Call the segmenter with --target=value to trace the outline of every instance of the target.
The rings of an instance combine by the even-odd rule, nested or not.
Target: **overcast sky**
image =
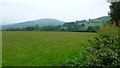
[[[105,1],[107,0],[2,0],[2,1],[0,0],[0,5],[2,9],[1,10],[0,8],[0,14],[1,12],[0,17],[1,15],[2,14],[2,17],[1,17],[0,18],[2,18],[2,22],[3,25],[7,24],[11,24],[24,21],[33,20],[35,19],[50,18],[58,19],[59,20],[68,22],[69,21],[81,20],[84,19],[95,18],[103,16],[107,16],[108,14],[109,8],[109,4]],[[0,24],[1,26],[1,22]],[[2,10],[2,12],[1,11]]]

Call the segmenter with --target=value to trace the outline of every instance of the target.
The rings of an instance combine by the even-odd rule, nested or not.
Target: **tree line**
[[[70,23],[64,23],[66,24],[56,26],[54,25],[41,26],[41,27],[38,25],[32,26],[21,28],[9,28],[5,30],[8,31],[60,31],[73,32],[97,32],[95,31],[99,30],[100,26],[89,26],[86,28],[84,27],[86,27],[84,23],[83,23],[79,25],[77,23],[73,22],[68,22]],[[85,29],[84,30],[84,28],[85,28]]]

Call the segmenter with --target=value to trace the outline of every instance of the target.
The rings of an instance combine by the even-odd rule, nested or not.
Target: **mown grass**
[[[3,66],[58,66],[62,63],[61,62],[65,61],[69,58],[85,51],[82,45],[82,43],[83,43],[87,44],[87,40],[91,39],[98,34],[94,33],[89,33],[71,32],[45,32],[23,31],[3,31],[2,42],[3,43],[2,45],[3,49],[2,47],[3,52],[2,56]],[[82,57],[81,55],[80,57]]]

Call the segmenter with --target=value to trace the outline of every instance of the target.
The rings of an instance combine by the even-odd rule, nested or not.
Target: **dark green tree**
[[[60,26],[59,31],[66,31],[66,28],[65,27],[61,27]]]
[[[77,29],[73,26],[70,26],[66,28],[66,30],[71,32],[76,30]]]
[[[117,25],[115,26],[119,26],[120,28],[120,1],[118,2],[111,2],[110,8],[110,12],[109,15],[111,16],[111,20]]]
[[[87,29],[87,31],[91,32],[96,30],[95,29],[93,26],[89,26]]]
[[[92,32],[96,31],[95,32],[99,30],[100,28],[100,26],[90,26],[87,28],[87,31]]]
[[[85,27],[85,24],[83,23],[80,25],[83,27]]]
[[[25,30],[29,31],[33,31],[34,29],[34,27],[32,26],[28,27],[26,27]]]
[[[37,31],[41,30],[40,29],[39,25],[38,24],[34,26],[34,30]]]
[[[49,25],[47,26],[43,26],[39,29],[42,31],[59,31],[60,26],[57,26]]]

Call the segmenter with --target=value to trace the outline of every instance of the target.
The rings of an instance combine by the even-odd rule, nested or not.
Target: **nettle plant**
[[[88,49],[89,48],[85,47],[87,50],[88,51],[90,52],[90,60],[87,62],[90,62],[86,65],[91,66],[108,66],[106,67],[113,66],[120,66],[120,39],[119,35],[120,37],[119,27],[117,27],[113,25],[109,25],[103,28],[98,32],[99,34],[99,36],[98,37],[93,39],[94,40],[89,40],[90,44],[92,47]]]

